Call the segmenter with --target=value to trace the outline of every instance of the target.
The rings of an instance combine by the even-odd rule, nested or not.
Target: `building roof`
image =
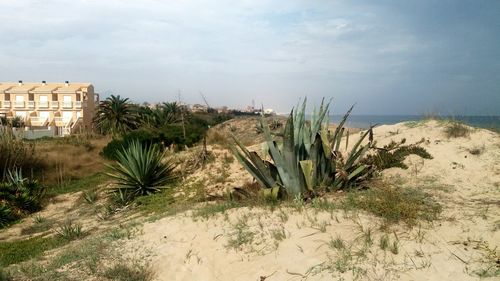
[[[71,83],[67,85],[63,84],[63,86],[58,88],[55,92],[56,93],[74,93],[78,91],[82,90],[82,88],[87,88],[92,85],[88,83]]]
[[[31,92],[34,93],[51,93],[58,88],[63,86],[63,84],[49,83],[51,84],[47,84],[44,86],[42,85],[33,89]]]
[[[0,83],[0,93],[3,93],[4,91],[9,89],[13,87],[14,85],[12,84]]]
[[[22,83],[20,86],[19,83],[5,82],[0,82],[0,93],[6,92],[7,93],[16,93],[20,94],[35,93],[75,93],[83,88],[87,88],[93,85],[89,83],[70,83],[67,85],[64,83],[45,83],[45,85],[41,83]]]
[[[8,90],[6,90],[7,93],[16,94],[28,94],[30,90],[34,89],[37,86],[31,83],[27,83],[25,84],[20,84],[22,85],[16,84],[14,84],[14,87],[13,87]]]

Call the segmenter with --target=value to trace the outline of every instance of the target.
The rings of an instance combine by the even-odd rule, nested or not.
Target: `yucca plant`
[[[293,109],[286,123],[282,139],[282,144],[278,144],[272,137],[269,126],[263,116],[260,120],[271,161],[265,160],[256,153],[248,151],[245,147],[237,138],[233,136],[236,146],[232,146],[233,153],[240,162],[264,188],[264,193],[274,196],[282,195],[312,197],[321,188],[332,191],[333,190],[344,189],[358,185],[360,181],[368,177],[372,171],[368,165],[362,164],[360,160],[370,147],[372,136],[372,128],[364,132],[348,154],[340,150],[342,139],[346,134],[345,143],[346,150],[348,146],[348,135],[343,127],[352,109],[348,111],[332,135],[328,131],[328,113],[329,103],[322,102],[319,110],[313,112],[310,122],[306,121],[305,115],[306,99],[297,110]],[[362,143],[366,136],[370,136],[370,143],[363,145]]]
[[[5,203],[0,203],[0,228],[1,228],[7,225],[11,222],[15,220],[16,218],[15,214],[12,211]]]
[[[129,146],[117,152],[117,162],[113,165],[108,165],[110,172],[106,174],[115,181],[116,186],[115,191],[120,191],[133,196],[147,195],[158,191],[169,183],[173,182],[177,177],[174,172],[175,164],[169,159],[165,157],[165,153],[156,145],[143,146],[139,141],[132,141]]]
[[[37,181],[28,179],[22,176],[21,170],[14,170],[13,172],[9,171],[8,174],[8,182],[0,182],[0,228],[15,220],[22,217],[27,214],[37,211],[41,209],[41,202],[45,193],[45,189]]]

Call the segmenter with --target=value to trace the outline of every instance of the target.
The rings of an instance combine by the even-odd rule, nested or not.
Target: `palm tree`
[[[179,107],[176,102],[165,102],[152,108],[148,107],[141,107],[139,111],[140,118],[142,122],[145,126],[156,128],[169,124],[178,123],[181,118],[181,112]]]
[[[94,123],[101,133],[110,133],[113,135],[120,135],[136,128],[138,124],[138,116],[136,106],[131,103],[128,98],[121,98],[120,95],[116,96],[112,95],[100,103],[97,113],[94,119]]]

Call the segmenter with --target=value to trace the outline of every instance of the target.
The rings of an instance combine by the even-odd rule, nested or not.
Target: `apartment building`
[[[95,107],[98,102],[98,94],[94,93],[94,88],[92,84],[86,83],[70,83],[67,81],[64,83],[47,83],[43,81],[40,83],[24,83],[20,81],[17,83],[6,83],[0,82],[0,116],[8,118],[20,117],[24,122],[26,131],[50,132],[54,136],[63,136],[84,130],[91,130]]]

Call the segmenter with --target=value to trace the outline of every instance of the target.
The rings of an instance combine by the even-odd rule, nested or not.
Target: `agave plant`
[[[345,157],[340,148],[342,139],[346,135],[344,147],[348,148],[348,136],[345,132],[344,125],[352,109],[348,111],[332,135],[328,131],[328,113],[329,103],[322,102],[319,111],[314,111],[311,119],[308,123],[305,117],[306,99],[297,111],[293,110],[287,120],[282,138],[282,145],[278,144],[273,138],[269,126],[263,116],[260,120],[271,161],[265,160],[256,153],[248,151],[245,147],[237,138],[233,136],[236,146],[232,146],[233,154],[253,177],[265,188],[263,192],[274,195],[283,194],[290,196],[302,196],[307,197],[314,196],[315,191],[319,188],[324,188],[331,191],[355,186],[363,179],[369,176],[371,171],[369,165],[361,164],[360,160],[370,147],[372,137],[372,127],[363,134]],[[362,145],[363,140],[370,134],[370,140],[368,144]]]
[[[139,141],[132,141],[129,146],[117,152],[117,161],[115,165],[108,165],[111,172],[107,173],[110,178],[114,179],[116,186],[115,191],[120,191],[133,196],[147,195],[158,191],[169,183],[173,182],[177,177],[174,172],[175,166],[171,160],[165,158],[165,153],[156,145],[143,146]]]

